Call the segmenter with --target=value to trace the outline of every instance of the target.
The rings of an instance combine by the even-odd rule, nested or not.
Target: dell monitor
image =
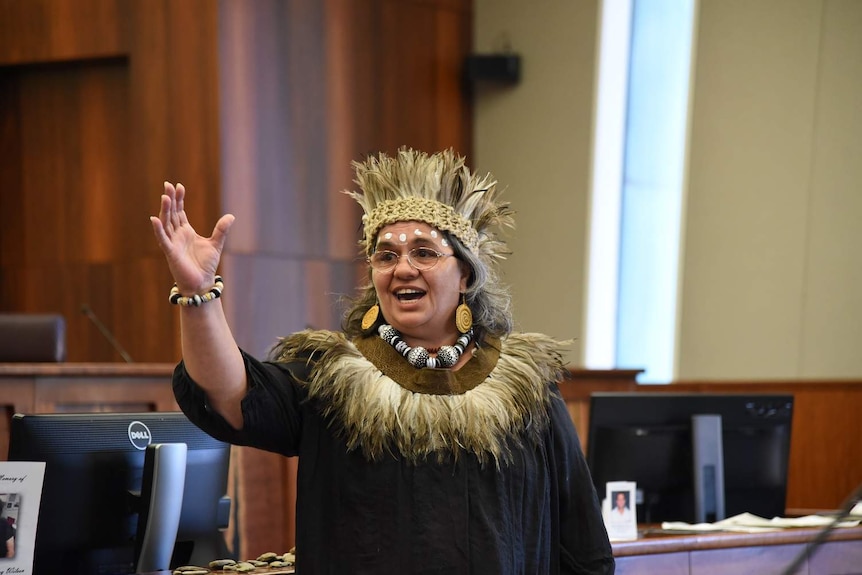
[[[115,413],[14,415],[10,432],[9,461],[45,461],[46,467],[35,544],[34,575],[48,575],[59,573],[74,575],[124,575],[134,572],[142,534],[138,532],[139,515],[145,515],[149,499],[139,497],[143,486],[146,492],[145,457],[156,444],[186,444],[184,490],[171,567],[188,564],[205,564],[214,559],[228,556],[221,530],[227,527],[231,501],[226,497],[230,446],[214,439],[195,426],[180,412],[143,413]]]
[[[666,521],[702,522],[716,520],[746,512],[770,518],[784,515],[793,405],[793,395],[749,394],[692,394],[646,392],[642,393],[596,393],[591,396],[587,452],[588,463],[596,489],[601,495],[609,481],[634,481],[637,485],[637,523],[658,523]],[[708,430],[714,424],[715,434]]]

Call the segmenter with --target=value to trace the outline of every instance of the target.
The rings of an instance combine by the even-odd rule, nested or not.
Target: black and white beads
[[[390,325],[384,324],[378,327],[378,332],[381,338],[392,346],[407,359],[410,364],[417,368],[448,368],[454,366],[469,345],[473,335],[472,329],[460,336],[453,346],[440,346],[435,358],[422,346],[410,347],[403,339],[400,333]]]

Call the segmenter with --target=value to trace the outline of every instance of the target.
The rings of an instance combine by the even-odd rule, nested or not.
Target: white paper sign
[[[603,514],[610,541],[637,540],[636,491],[636,483],[624,481],[606,482],[606,497],[603,503]]]
[[[32,575],[36,533],[45,469],[45,462],[11,462],[1,461],[0,466],[0,500],[3,508],[0,512],[0,540],[0,574],[21,575]]]

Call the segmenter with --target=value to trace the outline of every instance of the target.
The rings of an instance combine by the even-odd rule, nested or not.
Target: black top
[[[555,383],[550,384],[549,421],[538,442],[525,442],[514,436],[505,439],[510,455],[505,462],[483,461],[465,449],[414,462],[393,450],[372,461],[361,449],[349,448],[336,412],[326,411],[322,396],[309,396],[308,369],[304,363],[260,362],[244,353],[250,390],[242,402],[244,428],[238,432],[208,408],[204,392],[189,378],[181,362],[174,373],[174,390],[179,405],[189,418],[217,439],[299,457],[297,495],[297,572],[302,574],[333,573],[390,574],[394,573],[613,574],[614,563],[597,498],[574,426]]]

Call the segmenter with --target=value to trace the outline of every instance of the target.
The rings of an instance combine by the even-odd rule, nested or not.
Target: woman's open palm
[[[199,235],[189,222],[184,209],[185,187],[181,184],[174,185],[166,181],[163,196],[162,194],[159,216],[150,218],[157,241],[166,257],[169,268],[182,294],[202,293],[212,287],[229,228],[234,223],[234,216],[230,214],[223,215],[215,225],[211,237],[207,238]]]

